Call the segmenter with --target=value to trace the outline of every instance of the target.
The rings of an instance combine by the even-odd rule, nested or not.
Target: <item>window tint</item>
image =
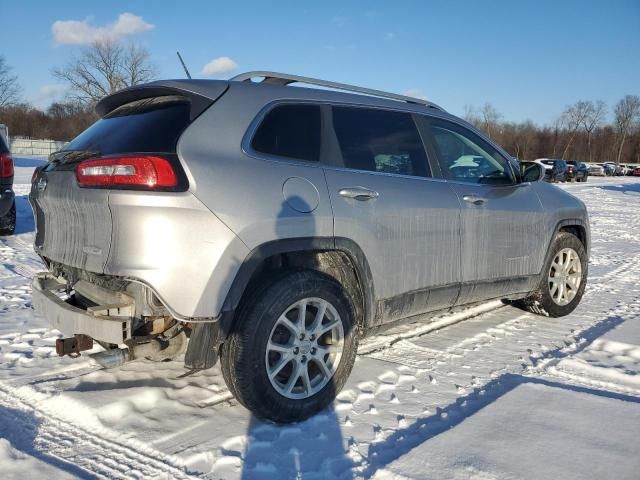
[[[258,128],[252,140],[251,146],[255,151],[278,156],[311,161],[318,161],[320,153],[320,140],[321,118],[320,107],[316,105],[280,105],[269,111]]]
[[[0,135],[0,153],[4,153],[8,152],[8,149],[5,143],[2,135]]]
[[[342,107],[333,107],[333,124],[346,168],[406,175],[423,176],[430,175],[423,145],[411,115],[406,113],[362,108]]]
[[[472,183],[509,184],[513,182],[507,161],[496,149],[469,130],[450,122],[431,119],[431,129],[439,155],[439,159],[446,178]]]
[[[183,131],[190,122],[190,102],[183,97],[171,96],[165,96],[138,100],[119,107],[94,124],[65,146],[63,151],[78,150],[85,150],[95,152],[102,155],[139,152],[175,153],[177,141]]]

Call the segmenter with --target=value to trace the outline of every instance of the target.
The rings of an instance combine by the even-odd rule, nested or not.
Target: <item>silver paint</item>
[[[31,200],[37,215],[36,249],[43,257],[91,272],[107,274],[148,285],[173,315],[182,319],[217,319],[232,281],[252,249],[278,239],[309,237],[346,237],[360,246],[371,268],[375,300],[388,299],[416,291],[452,288],[460,285],[515,276],[540,274],[554,232],[561,222],[584,225],[589,249],[588,217],[584,205],[568,193],[542,182],[509,186],[476,185],[384,173],[349,170],[338,166],[259,155],[250,148],[251,134],[262,114],[275,102],[298,101],[369,106],[445,118],[486,137],[465,122],[441,111],[422,105],[324,90],[233,82],[176,80],[157,82],[153,85],[184,89],[218,100],[189,126],[179,140],[177,154],[189,180],[189,192],[179,193],[138,192],[78,188],[72,171],[43,173],[48,185],[41,193],[34,186]],[[365,198],[348,192],[359,187],[374,193]],[[439,300],[450,306],[454,301],[449,290]],[[463,292],[457,303],[468,301],[472,297]],[[483,202],[465,201],[464,197],[481,198]],[[438,296],[425,297],[431,304]]]

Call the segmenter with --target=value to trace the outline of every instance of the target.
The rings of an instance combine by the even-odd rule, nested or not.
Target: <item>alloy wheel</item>
[[[554,303],[561,306],[569,304],[575,297],[582,281],[582,267],[580,259],[576,251],[571,248],[564,248],[557,253],[552,261],[548,276],[548,286],[550,295]]]
[[[344,330],[342,320],[333,305],[321,298],[305,298],[289,306],[276,322],[270,333],[265,354],[265,364],[268,377],[272,385],[279,394],[291,399],[304,399],[314,395],[325,387],[331,379],[340,363],[344,346]]]

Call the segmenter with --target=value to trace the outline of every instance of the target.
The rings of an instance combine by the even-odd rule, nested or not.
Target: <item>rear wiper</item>
[[[96,151],[86,150],[64,150],[52,153],[49,157],[49,163],[56,164],[63,164],[76,163],[83,160],[100,155],[100,152]]]

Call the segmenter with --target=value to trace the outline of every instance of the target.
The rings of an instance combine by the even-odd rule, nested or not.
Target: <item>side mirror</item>
[[[533,162],[524,162],[521,164],[522,174],[522,182],[535,182],[543,180],[545,176],[545,170],[543,166],[537,163]]]

